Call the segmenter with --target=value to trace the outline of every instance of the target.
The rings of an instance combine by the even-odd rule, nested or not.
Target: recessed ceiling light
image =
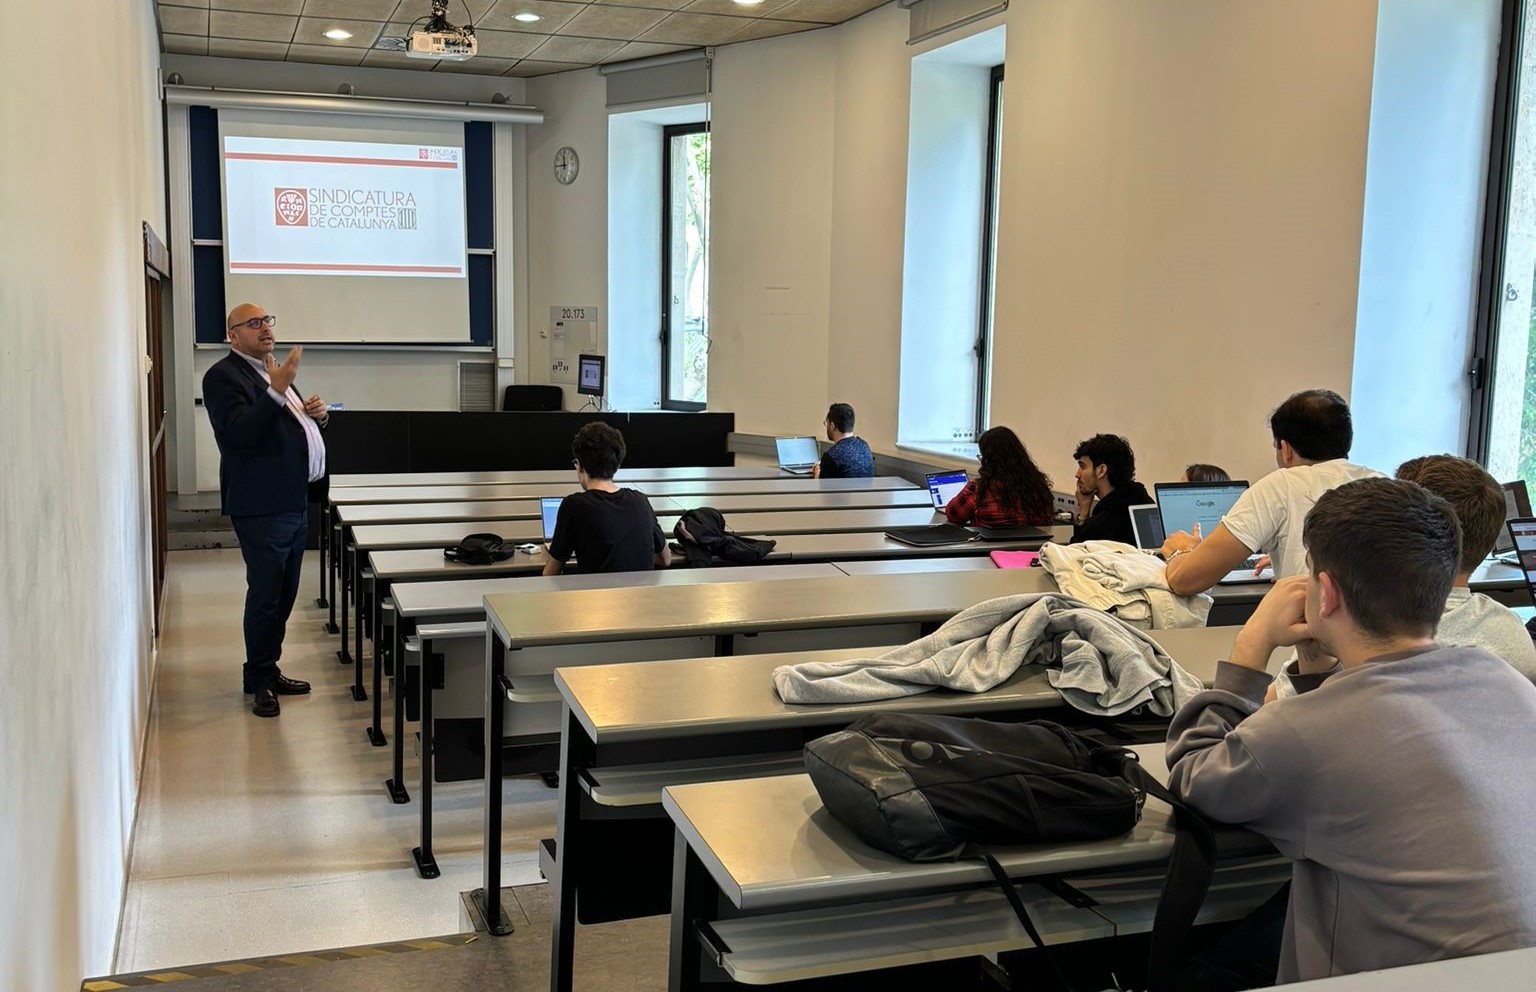
[[[537,14],[529,12],[522,12],[514,15],[514,20],[524,23],[532,23],[541,20],[541,16]]]
[[[342,41],[347,40],[353,37],[352,32],[339,28],[334,28],[324,32],[324,36],[329,39],[336,41]]]
[[[747,6],[756,6],[763,2],[763,0],[734,0],[738,5]]]

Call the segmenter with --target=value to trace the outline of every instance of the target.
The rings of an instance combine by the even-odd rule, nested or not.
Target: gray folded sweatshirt
[[[1479,648],[1437,648],[1378,659],[1325,678],[1301,676],[1294,680],[1300,695],[1263,705],[1268,675],[1225,663],[1219,665],[1213,689],[1201,693],[1178,713],[1170,728],[1168,757],[1172,789],[1213,819],[1247,827],[1265,836],[1295,865],[1278,979],[1284,983],[1536,945],[1536,845],[1531,842],[1536,789],[1536,687],[1502,660]]]
[[[1145,704],[1154,715],[1169,716],[1202,688],[1200,681],[1179,667],[1151,637],[1112,616],[1056,593],[1032,593],[990,599],[956,615],[931,634],[874,658],[780,666],[773,673],[774,686],[785,703],[845,703],[892,699],[942,688],[982,693],[1008,680],[1022,665],[1037,664],[1049,667],[1047,678],[1068,704],[1084,712],[1108,716],[1121,715]]]

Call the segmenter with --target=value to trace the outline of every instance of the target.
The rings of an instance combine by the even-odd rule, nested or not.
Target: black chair
[[[559,411],[563,410],[564,394],[561,387],[552,385],[513,384],[505,388],[501,409],[505,411]]]

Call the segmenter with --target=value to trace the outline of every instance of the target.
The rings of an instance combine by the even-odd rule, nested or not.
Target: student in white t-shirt
[[[1335,391],[1318,389],[1296,393],[1279,406],[1269,418],[1278,470],[1262,478],[1246,492],[1209,536],[1181,532],[1169,536],[1161,551],[1167,562],[1166,579],[1174,595],[1187,596],[1205,592],[1254,553],[1269,555],[1277,579],[1307,573],[1302,534],[1305,517],[1321,494],[1351,481],[1381,474],[1347,461],[1353,439],[1349,406]]]

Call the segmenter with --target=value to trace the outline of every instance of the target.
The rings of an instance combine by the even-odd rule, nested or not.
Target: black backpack
[[[457,546],[445,548],[442,554],[446,560],[467,565],[487,565],[511,558],[516,553],[514,549],[505,548],[503,539],[496,534],[482,533],[467,535]]]
[[[728,531],[723,515],[716,508],[705,506],[688,510],[679,519],[672,532],[691,567],[710,566],[717,558],[735,564],[755,564],[761,562],[777,546],[775,541],[742,538]]]
[[[1174,807],[1178,829],[1173,856],[1154,924],[1147,986],[1153,991],[1170,989],[1183,962],[1183,949],[1215,870],[1215,838],[1210,826],[1142,768],[1129,748],[1099,744],[1049,721],[1005,723],[945,716],[878,714],[860,719],[845,730],[809,742],[805,747],[806,768],[828,812],[873,847],[912,861],[957,860],[966,856],[984,858],[1033,944],[1056,966],[1007,873],[985,847],[1104,839],[1128,833],[1138,822],[1148,793]],[[1069,985],[1058,968],[1055,975],[1065,989]]]

